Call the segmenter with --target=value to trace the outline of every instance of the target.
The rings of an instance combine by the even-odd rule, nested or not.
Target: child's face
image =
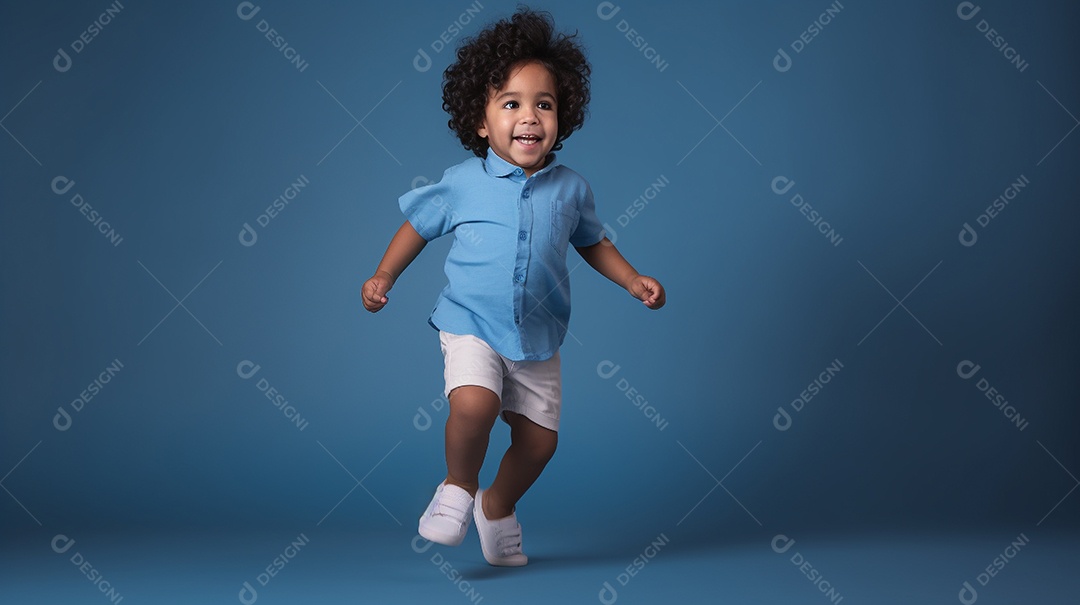
[[[541,64],[533,62],[513,67],[509,76],[502,89],[490,91],[483,121],[477,131],[480,136],[486,138],[492,150],[505,160],[524,169],[528,177],[544,167],[546,157],[556,142],[558,131],[556,85],[554,78],[548,69]]]

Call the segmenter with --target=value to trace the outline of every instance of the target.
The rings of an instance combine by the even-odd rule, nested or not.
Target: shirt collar
[[[524,171],[518,167],[506,161],[489,147],[484,163],[486,172],[490,175],[497,177],[507,177],[512,175],[519,176],[524,180]],[[546,166],[532,175],[535,177],[550,171],[558,164],[555,153],[550,153],[548,157],[550,158]]]

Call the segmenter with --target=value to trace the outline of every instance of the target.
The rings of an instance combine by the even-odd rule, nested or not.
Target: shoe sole
[[[447,546],[458,546],[463,542],[468,528],[459,535],[453,535],[435,531],[428,529],[421,525],[418,529],[419,535],[427,540]]]

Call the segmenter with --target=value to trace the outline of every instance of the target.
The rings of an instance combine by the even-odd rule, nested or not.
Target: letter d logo
[[[957,373],[959,377],[966,380],[974,376],[982,367],[969,360],[962,360],[957,367]]]
[[[54,427],[59,431],[67,431],[72,425],[72,419],[68,412],[61,407],[58,407],[57,412],[53,420]]]
[[[789,70],[792,66],[792,61],[790,57],[782,48],[778,48],[777,53],[773,61],[773,66],[778,72],[783,73]]]
[[[965,1],[960,3],[957,8],[957,16],[961,19],[967,21],[973,18],[982,8],[977,6],[974,3]]]
[[[604,360],[599,363],[597,367],[597,375],[603,379],[609,379],[612,377],[621,369],[621,365],[618,365],[609,360]]]
[[[608,242],[612,245],[616,244],[617,238],[617,233],[607,222],[602,225],[603,229],[602,232],[602,237],[607,238]]]
[[[242,360],[237,367],[237,375],[243,379],[249,379],[255,375],[261,368],[261,366],[249,360]]]
[[[257,600],[258,595],[256,590],[249,583],[245,581],[238,595],[239,601],[244,605],[253,605]]]
[[[622,9],[611,2],[601,2],[597,8],[597,16],[602,20],[609,21]]]
[[[417,55],[414,57],[413,66],[418,72],[423,73],[429,70],[432,66],[432,61],[429,55],[422,49],[418,49]]]
[[[976,244],[978,236],[975,230],[966,222],[965,222],[961,231],[959,232],[958,237],[959,242],[966,247],[970,247]]]
[[[778,407],[778,411],[773,420],[774,427],[780,431],[786,431],[791,427],[792,423],[791,416],[782,407]]]
[[[250,2],[246,1],[240,3],[237,7],[237,14],[240,19],[247,21],[253,18],[262,8],[257,6]]]
[[[772,548],[777,554],[782,554],[789,550],[794,545],[795,541],[782,534],[777,534],[772,541]]]
[[[53,539],[51,543],[52,548],[57,554],[62,554],[69,550],[74,544],[75,540],[69,538],[63,534],[57,534]]]
[[[240,243],[246,247],[251,247],[257,242],[258,236],[257,232],[251,227],[249,223],[245,222],[242,229],[238,234],[238,239]]]
[[[617,602],[618,595],[617,591],[609,582],[605,581],[598,595],[599,601],[604,605],[612,605]]]
[[[417,413],[414,417],[413,423],[415,428],[420,431],[427,431],[432,425],[432,417],[422,408],[418,408]]]
[[[54,58],[53,63],[55,69],[61,73],[68,71],[72,66],[72,61],[70,57],[62,48],[58,48],[57,54]]]
[[[959,592],[958,597],[961,603],[965,605],[972,605],[977,601],[978,595],[977,591],[966,581],[965,581],[962,588]]]
[[[74,186],[75,182],[64,176],[58,176],[53,179],[51,186],[55,194],[63,195]]]
[[[411,544],[413,550],[417,553],[423,553],[430,549],[433,544],[432,542],[427,540],[421,536],[417,535],[412,539]],[[427,543],[421,547],[418,543],[419,540]]]
[[[778,195],[782,195],[786,193],[794,186],[795,182],[783,176],[777,176],[772,180],[771,185],[772,190]],[[783,184],[783,186],[779,185]]]

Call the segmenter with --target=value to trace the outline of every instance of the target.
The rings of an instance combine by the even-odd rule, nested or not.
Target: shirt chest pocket
[[[571,236],[577,227],[579,219],[579,211],[575,206],[558,201],[554,201],[550,208],[550,234],[549,243],[560,256],[565,256]]]

